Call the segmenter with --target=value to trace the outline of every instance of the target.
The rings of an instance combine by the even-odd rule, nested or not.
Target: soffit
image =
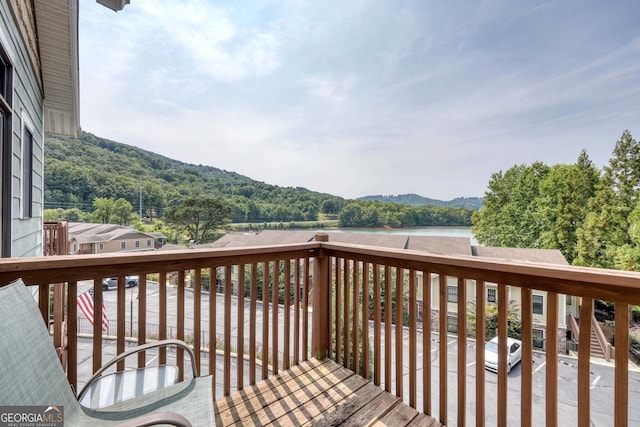
[[[64,135],[77,136],[79,128],[79,87],[78,42],[78,0],[35,0],[34,4],[44,98],[44,120],[45,132]]]

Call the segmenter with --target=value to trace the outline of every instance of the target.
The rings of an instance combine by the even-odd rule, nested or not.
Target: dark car
[[[104,291],[117,287],[118,283],[118,278],[108,278],[103,280],[103,284],[102,286]],[[125,279],[125,285],[128,287],[134,287],[139,284],[139,280],[138,276],[126,276]]]

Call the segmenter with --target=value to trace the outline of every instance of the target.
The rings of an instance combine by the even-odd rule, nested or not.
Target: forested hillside
[[[187,197],[213,197],[223,200],[232,206],[234,213],[234,222],[292,221],[317,220],[319,212],[338,214],[345,203],[344,198],[310,191],[303,188],[280,187],[259,182],[238,174],[208,166],[187,164],[130,146],[101,138],[83,131],[78,139],[47,135],[45,145],[45,209],[78,207],[85,211],[92,211],[95,198],[125,199],[137,209],[141,192],[144,214],[153,217],[161,216],[167,207],[174,205]]]
[[[482,199],[478,197],[460,197],[447,201],[438,200],[425,197],[415,194],[404,194],[400,195],[372,195],[358,198],[357,200],[368,201],[376,201],[388,203],[396,203],[411,206],[429,206],[427,205],[437,206],[458,207],[476,210],[482,208]]]
[[[470,225],[471,209],[448,206],[409,206],[402,204],[344,200],[340,197],[311,191],[304,188],[281,187],[259,182],[238,174],[208,166],[188,164],[173,160],[145,150],[101,138],[83,131],[78,139],[47,135],[45,145],[45,209],[59,209],[61,215],[69,215],[68,210],[74,208],[88,213],[96,210],[95,200],[108,207],[107,199],[117,201],[124,206],[129,203],[136,213],[139,209],[141,196],[144,215],[151,218],[163,218],[167,209],[178,205],[188,198],[214,198],[222,201],[233,209],[233,222],[246,223],[318,221],[320,212],[327,218],[338,219],[341,225],[352,227],[400,227],[442,225]],[[91,215],[94,221],[109,221],[105,207],[100,214]],[[124,216],[129,215],[124,208]],[[128,222],[123,217],[121,223]]]

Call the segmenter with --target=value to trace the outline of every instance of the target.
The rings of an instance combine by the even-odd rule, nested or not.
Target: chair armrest
[[[182,341],[173,339],[167,339],[154,342],[146,343],[128,350],[118,355],[109,361],[93,374],[82,389],[78,395],[79,402],[89,389],[93,382],[102,376],[102,375],[108,368],[134,354],[154,348],[170,346],[174,346],[182,348],[187,351],[191,359],[191,363],[194,379],[197,375],[194,352],[187,344]]]
[[[170,425],[180,427],[192,427],[191,423],[185,418],[178,414],[166,412],[157,412],[159,413],[154,413],[143,416],[118,424],[117,427],[143,427],[157,425],[161,424],[166,425]]]

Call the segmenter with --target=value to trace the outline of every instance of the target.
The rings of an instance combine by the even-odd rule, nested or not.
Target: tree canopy
[[[217,228],[231,221],[233,213],[231,207],[216,199],[210,198],[187,198],[179,205],[168,209],[165,213],[165,218],[180,230],[187,232],[192,243],[206,243],[214,240],[214,233]]]

